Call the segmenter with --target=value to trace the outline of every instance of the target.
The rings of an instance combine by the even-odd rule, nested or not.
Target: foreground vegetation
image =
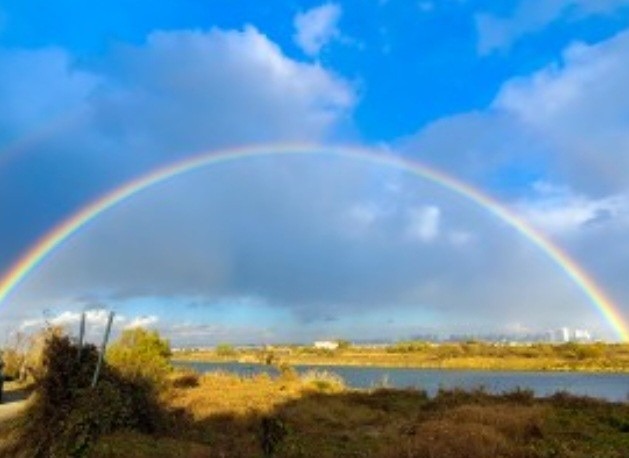
[[[162,438],[159,446],[152,445],[152,437],[129,433],[115,434],[101,440],[93,453],[98,457],[124,457],[130,442],[138,456],[178,456],[175,446],[187,447],[190,456],[235,457],[264,456],[264,446],[269,451],[268,456],[289,457],[544,457],[624,457],[629,449],[629,406],[573,397],[563,394],[537,401],[526,391],[493,396],[483,392],[442,391],[433,399],[418,391],[381,389],[370,391],[353,391],[344,389],[335,382],[325,383],[325,376],[306,382],[300,380],[270,379],[264,376],[245,378],[224,374],[210,374],[199,378],[198,385],[178,390],[171,401],[173,406],[182,407],[193,416],[186,434],[176,436],[182,443]]]
[[[404,342],[382,347],[362,347],[343,344],[336,350],[325,350],[302,346],[282,346],[264,349],[239,349],[226,345],[219,345],[216,349],[208,351],[182,351],[175,355],[176,360],[210,362],[255,362],[277,364],[342,365],[395,367],[500,370],[563,371],[629,372],[629,344],[587,343],[577,343],[555,344],[539,343],[527,345],[509,345],[474,342],[431,344],[424,342]]]
[[[141,330],[127,331],[111,349],[97,387],[90,388],[91,374],[98,355],[94,347],[83,348],[79,362],[77,349],[68,338],[55,334],[49,335],[42,359],[41,375],[25,415],[0,424],[0,455],[15,457],[47,456],[136,457],[441,457],[597,457],[622,458],[629,449],[629,405],[560,394],[544,399],[536,399],[531,392],[522,391],[493,395],[480,391],[442,390],[433,398],[418,390],[350,390],[334,374],[314,371],[299,377],[289,366],[283,366],[279,378],[263,375],[244,377],[223,373],[201,375],[190,371],[176,371],[164,364],[169,355],[167,344],[155,334]]]

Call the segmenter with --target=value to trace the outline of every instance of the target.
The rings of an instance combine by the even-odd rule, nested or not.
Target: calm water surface
[[[370,388],[383,385],[398,388],[421,388],[433,396],[440,387],[469,389],[483,387],[489,391],[496,393],[513,390],[519,387],[533,390],[537,396],[546,396],[562,390],[579,395],[585,395],[615,401],[629,401],[629,374],[616,374],[565,372],[520,372],[393,368],[342,366],[325,366],[297,365],[293,367],[300,373],[313,369],[333,372],[342,377],[347,385],[354,388]],[[225,371],[247,376],[262,373],[274,376],[278,374],[278,370],[267,365],[234,363],[177,362],[174,365],[190,367],[200,372]]]

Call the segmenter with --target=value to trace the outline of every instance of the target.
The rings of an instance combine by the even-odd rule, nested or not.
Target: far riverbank
[[[432,344],[409,342],[377,348],[363,347],[353,347],[324,350],[301,346],[280,346],[255,349],[239,349],[224,345],[212,350],[195,350],[179,351],[173,354],[173,361],[217,363],[259,363],[278,366],[285,365],[337,366],[427,369],[558,372],[629,373],[629,344],[576,344],[572,343],[559,345],[541,344],[510,346],[473,342],[464,343]]]

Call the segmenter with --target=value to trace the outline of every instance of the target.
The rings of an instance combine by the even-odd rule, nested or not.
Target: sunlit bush
[[[335,373],[323,370],[309,370],[301,376],[302,381],[307,388],[315,389],[316,391],[329,392],[334,392],[343,390],[345,387],[345,383],[342,377]]]
[[[120,336],[109,348],[107,352],[107,362],[113,367],[118,370],[125,379],[132,380],[148,380],[159,387],[164,385],[171,368],[168,359],[171,355],[169,342],[161,338],[157,332],[139,328],[125,330]]]

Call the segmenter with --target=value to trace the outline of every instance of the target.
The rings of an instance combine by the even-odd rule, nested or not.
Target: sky
[[[82,3],[68,0],[3,0],[0,4],[0,271],[5,273],[45,234],[98,197],[155,169],[206,152],[297,143],[319,144],[320,148],[350,146],[425,164],[492,196],[570,255],[613,301],[620,318],[629,319],[629,137],[629,0],[435,0],[259,1],[143,0]],[[277,155],[232,161],[183,174],[135,196],[99,216],[51,253],[0,305],[0,340],[53,322],[76,332],[79,314],[87,310],[92,336],[102,332],[107,310],[116,311],[115,331],[140,325],[158,329],[176,345],[210,345],[220,342],[243,343],[306,342],[316,339],[402,339],[424,334],[542,332],[565,326],[590,330],[605,340],[619,337],[586,295],[542,249],[481,206],[458,193],[410,173],[345,157],[322,154],[286,157]]]

